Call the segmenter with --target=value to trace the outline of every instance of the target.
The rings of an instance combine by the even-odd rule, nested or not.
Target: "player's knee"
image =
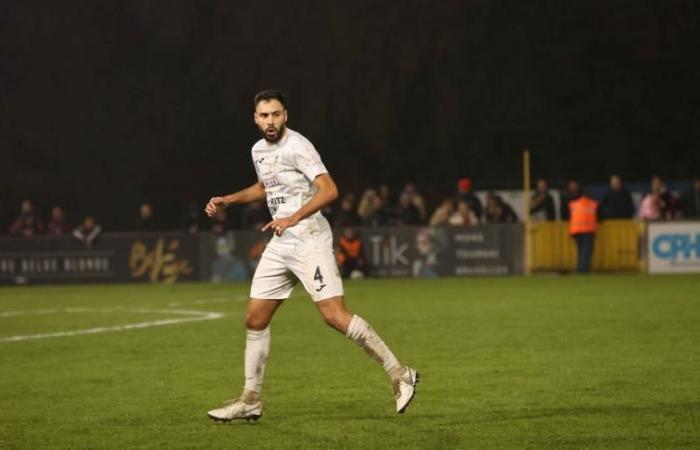
[[[245,322],[246,329],[253,330],[261,330],[265,329],[268,325],[269,321],[262,317],[258,315],[250,313],[246,313]]]

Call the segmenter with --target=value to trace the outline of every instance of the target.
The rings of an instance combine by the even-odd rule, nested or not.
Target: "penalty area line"
[[[219,319],[224,317],[225,313],[204,311],[186,310],[154,310],[136,309],[128,310],[124,309],[119,311],[127,312],[148,314],[179,315],[183,315],[188,317],[173,318],[119,325],[57,332],[12,336],[0,338],[0,343],[5,342],[14,342],[50,338],[94,334],[106,332],[120,331],[124,331],[192,322]],[[65,312],[99,312],[102,311],[98,309],[80,308],[73,308],[71,311],[69,307]]]

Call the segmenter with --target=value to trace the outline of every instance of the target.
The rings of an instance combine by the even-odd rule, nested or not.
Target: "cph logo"
[[[700,261],[700,233],[690,234],[692,233],[685,233],[683,234],[660,234],[655,237],[652,243],[652,251],[657,258],[670,260],[673,262],[679,261],[688,262],[692,259]]]

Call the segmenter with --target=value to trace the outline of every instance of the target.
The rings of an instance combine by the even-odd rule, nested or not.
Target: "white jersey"
[[[311,199],[315,192],[313,181],[319,174],[328,173],[318,153],[310,141],[300,134],[286,127],[284,135],[278,143],[269,143],[263,138],[252,147],[252,157],[258,179],[264,186],[266,192],[268,207],[273,218],[288,217],[292,215]],[[328,223],[319,211],[299,222],[296,226],[286,229],[282,234],[281,238],[296,238],[300,239],[314,235],[323,231],[331,231]]]

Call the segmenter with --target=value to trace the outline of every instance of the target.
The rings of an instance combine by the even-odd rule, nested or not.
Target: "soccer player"
[[[240,397],[226,403],[220,408],[209,411],[208,416],[214,420],[227,421],[235,419],[257,420],[262,414],[261,387],[270,344],[270,322],[276,310],[290,295],[296,282],[300,280],[327,324],[345,335],[381,364],[391,379],[398,413],[403,413],[413,398],[419,376],[415,370],[400,363],[370,324],[348,310],[344,302],[343,287],[333,252],[331,228],[319,211],[338,197],[337,187],[313,145],[301,134],[286,127],[288,116],[283,93],[275,90],[265,90],[255,96],[254,120],[263,137],[252,147],[252,158],[259,182],[247,188],[225,196],[211,198],[204,211],[211,217],[231,205],[266,200],[273,220],[263,226],[262,231],[271,229],[274,233],[264,252],[254,275],[245,320],[247,330],[244,363],[245,384]]]

